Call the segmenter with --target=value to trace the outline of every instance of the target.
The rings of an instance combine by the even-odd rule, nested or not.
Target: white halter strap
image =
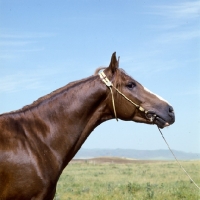
[[[111,92],[112,98],[113,108],[116,120],[118,121],[117,115],[116,112],[114,98],[112,89],[113,85],[108,79],[103,71],[99,73],[99,75],[101,79],[106,85],[107,86],[108,86]]]

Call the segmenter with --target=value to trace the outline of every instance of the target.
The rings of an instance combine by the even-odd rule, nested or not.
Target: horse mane
[[[64,86],[55,90],[48,94],[39,98],[32,103],[28,105],[24,106],[20,109],[5,113],[1,114],[0,115],[11,114],[17,113],[24,112],[38,106],[40,104],[44,102],[45,101],[49,100],[66,91],[73,87],[77,86],[78,85],[83,82],[84,82],[89,78],[84,78],[86,79],[83,79],[76,81],[71,82]],[[91,78],[94,76],[89,77]]]
[[[96,69],[94,73],[94,75],[98,75],[100,71],[106,69],[106,67],[100,67]]]
[[[84,78],[86,79],[83,79],[69,83],[66,85],[46,95],[39,98],[32,103],[23,107],[20,109],[13,111],[1,114],[0,115],[8,114],[12,114],[17,113],[24,112],[38,106],[40,104],[44,102],[45,101],[49,100],[62,93],[70,89],[71,88],[76,86],[85,81],[89,78]],[[124,70],[118,67],[115,73],[115,77],[113,81],[113,85],[121,91],[122,79],[124,76],[126,74]],[[89,77],[91,78],[97,75],[102,70],[106,69],[106,67],[100,67],[96,69],[93,76]]]

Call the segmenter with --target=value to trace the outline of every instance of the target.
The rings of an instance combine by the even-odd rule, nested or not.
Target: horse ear
[[[116,57],[116,53],[115,51],[112,55],[110,64],[108,68],[110,69],[112,73],[115,73],[116,69],[117,71],[118,66],[118,62]]]

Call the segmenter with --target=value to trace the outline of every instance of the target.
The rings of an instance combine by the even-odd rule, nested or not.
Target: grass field
[[[200,192],[184,173],[176,163],[172,161],[135,161],[113,158],[103,158],[99,159],[71,162],[64,171],[58,182],[55,200],[135,200],[146,200],[150,199],[161,200],[200,200]],[[200,161],[182,161],[181,163],[186,170],[199,186],[200,184]]]

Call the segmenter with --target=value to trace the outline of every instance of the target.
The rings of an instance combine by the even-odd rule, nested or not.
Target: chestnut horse
[[[95,127],[105,121],[118,117],[119,119],[145,123],[148,124],[155,124],[161,128],[171,125],[175,120],[173,108],[162,98],[150,92],[135,80],[126,74],[123,70],[118,68],[118,61],[116,58],[116,53],[112,54],[110,65],[104,69],[104,74],[113,86],[112,89],[104,83],[104,77],[100,77],[98,73],[100,70],[96,71],[95,75],[89,77],[69,84],[37,100],[30,105],[26,106],[19,110],[0,115],[0,200],[52,200],[55,194],[57,182],[63,170],[74,156]],[[113,112],[116,108],[116,114]],[[123,95],[118,92],[119,90]]]

